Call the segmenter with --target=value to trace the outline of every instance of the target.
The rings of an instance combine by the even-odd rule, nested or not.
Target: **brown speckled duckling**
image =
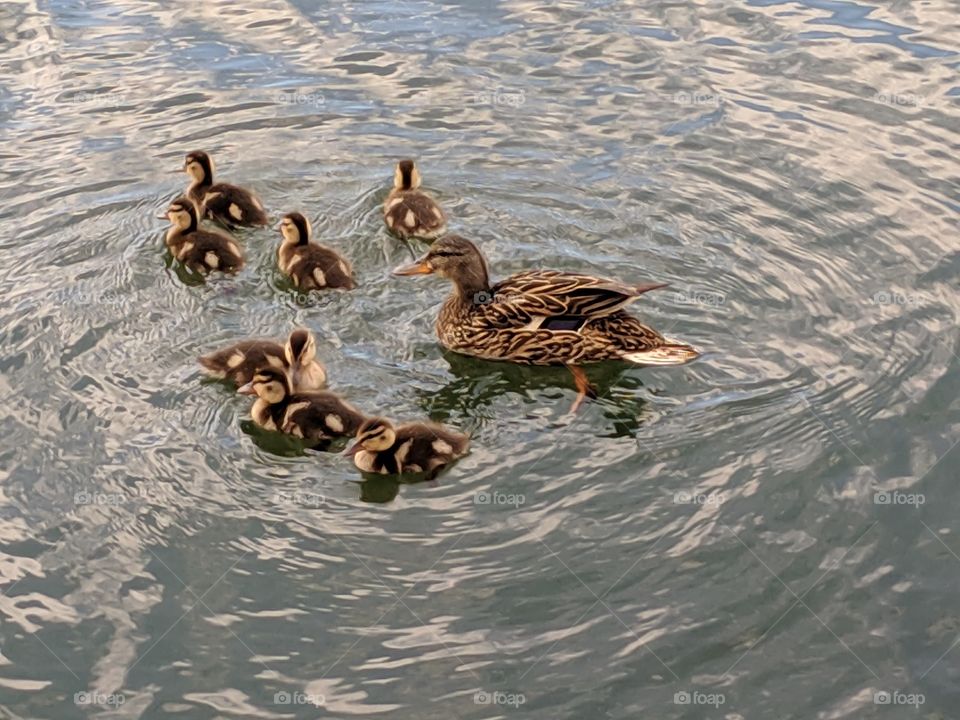
[[[395,426],[386,418],[376,417],[366,420],[358,430],[356,436],[357,442],[347,453],[354,456],[355,465],[362,471],[381,474],[428,473],[432,479],[450,463],[466,454],[469,447],[469,437],[438,424],[421,422]]]
[[[446,232],[446,216],[437,203],[428,195],[419,189],[421,182],[421,177],[415,162],[408,158],[397,163],[394,178],[394,187],[389,194],[384,204],[384,219],[388,229],[402,239],[413,238],[432,241]]]
[[[308,220],[301,213],[288,213],[282,220],[279,228],[283,239],[278,251],[278,263],[280,270],[289,276],[297,287],[304,290],[324,289],[324,288],[352,290],[355,286],[351,264],[331,248],[311,241],[312,229]]]
[[[266,226],[268,219],[262,204],[253,193],[241,187],[225,183],[214,183],[214,166],[212,158],[205,151],[192,151],[185,156],[184,171],[193,179],[186,193],[201,210],[203,215],[229,227],[244,226]]]
[[[297,328],[290,333],[285,345],[267,339],[254,339],[241,341],[198,358],[199,362],[211,376],[232,381],[239,387],[251,381],[258,370],[269,368],[285,371],[289,374],[293,389],[298,392],[304,392],[322,389],[327,381],[324,367],[316,358],[316,342],[311,332],[303,328]]]
[[[332,392],[321,391],[311,392],[293,392],[287,375],[284,371],[273,368],[259,370],[250,382],[238,389],[239,393],[258,397],[251,410],[251,416],[255,423],[266,430],[278,431],[311,441],[318,441],[354,435],[365,419],[364,415],[354,407]]]
[[[184,196],[171,203],[165,215],[172,225],[165,235],[166,245],[177,260],[193,271],[205,274],[215,270],[234,273],[243,267],[244,260],[242,251],[234,239],[222,233],[200,230],[198,224],[198,214],[193,202]]]

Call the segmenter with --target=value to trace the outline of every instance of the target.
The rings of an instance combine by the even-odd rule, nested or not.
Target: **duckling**
[[[397,163],[394,176],[394,187],[389,194],[384,205],[384,219],[388,229],[402,239],[415,238],[431,241],[444,234],[446,230],[446,216],[437,203],[429,196],[419,189],[421,182],[421,176],[414,160],[406,159]]]
[[[259,369],[272,368],[289,372],[294,391],[307,392],[322,389],[326,383],[326,373],[324,367],[316,358],[316,344],[313,334],[304,328],[297,328],[290,333],[285,345],[271,340],[260,339],[244,340],[198,358],[199,363],[214,377],[233,381],[238,387],[251,381]]]
[[[265,368],[257,371],[251,381],[238,389],[239,393],[258,397],[251,410],[251,416],[255,423],[267,430],[278,431],[314,442],[355,434],[366,418],[361,412],[332,392],[321,391],[309,392],[293,392],[287,372],[276,368]]]
[[[445,466],[466,454],[469,446],[469,439],[467,435],[455,432],[435,423],[410,423],[395,427],[389,419],[375,416],[366,420],[359,428],[356,435],[357,443],[346,452],[354,457],[354,463],[360,471],[384,474],[395,474],[427,472],[430,479],[434,478]]]
[[[205,151],[194,151],[187,154],[183,170],[193,179],[186,193],[201,210],[202,214],[231,228],[238,226],[266,226],[268,219],[261,202],[253,193],[241,187],[225,183],[214,183],[214,166],[212,158]]]
[[[350,263],[333,249],[323,245],[311,242],[312,229],[310,223],[302,214],[295,212],[284,216],[279,227],[283,240],[278,250],[278,264],[282,272],[290,276],[297,287],[306,290],[329,288],[350,290],[355,287]]]
[[[214,270],[234,272],[242,268],[244,263],[243,254],[238,244],[230,237],[225,234],[198,229],[198,214],[193,202],[185,197],[180,197],[172,202],[167,209],[166,218],[172,223],[165,237],[166,244],[175,258],[193,271],[205,274]]]

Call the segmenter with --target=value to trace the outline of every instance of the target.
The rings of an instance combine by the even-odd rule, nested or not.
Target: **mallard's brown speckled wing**
[[[649,287],[634,287],[612,280],[580,274],[557,271],[529,271],[516,274],[495,285],[489,298],[480,292],[474,301],[488,306],[483,311],[493,326],[505,328],[527,327],[538,318],[546,318],[544,322],[555,329],[576,330],[584,321],[613,314],[622,309]]]

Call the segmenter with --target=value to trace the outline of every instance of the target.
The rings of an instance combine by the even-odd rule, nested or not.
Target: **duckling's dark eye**
[[[434,257],[455,257],[460,255],[460,253],[449,251],[444,251],[435,251],[430,254]]]

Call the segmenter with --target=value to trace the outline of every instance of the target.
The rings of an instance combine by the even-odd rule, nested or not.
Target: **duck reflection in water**
[[[441,350],[453,379],[440,388],[415,388],[418,403],[426,415],[442,423],[451,417],[471,419],[466,424],[479,428],[503,418],[504,404],[500,399],[509,394],[522,395],[522,402],[533,407],[543,407],[561,394],[539,392],[550,389],[559,389],[563,394],[570,389],[569,371],[562,366],[529,366],[473,358],[446,350]],[[620,362],[595,363],[591,367],[591,378],[596,387],[597,402],[603,417],[610,421],[613,428],[602,437],[633,437],[652,412],[638,393],[643,384],[634,373],[627,371]],[[575,421],[572,414],[565,414],[565,420],[556,422],[555,427],[561,427]]]

